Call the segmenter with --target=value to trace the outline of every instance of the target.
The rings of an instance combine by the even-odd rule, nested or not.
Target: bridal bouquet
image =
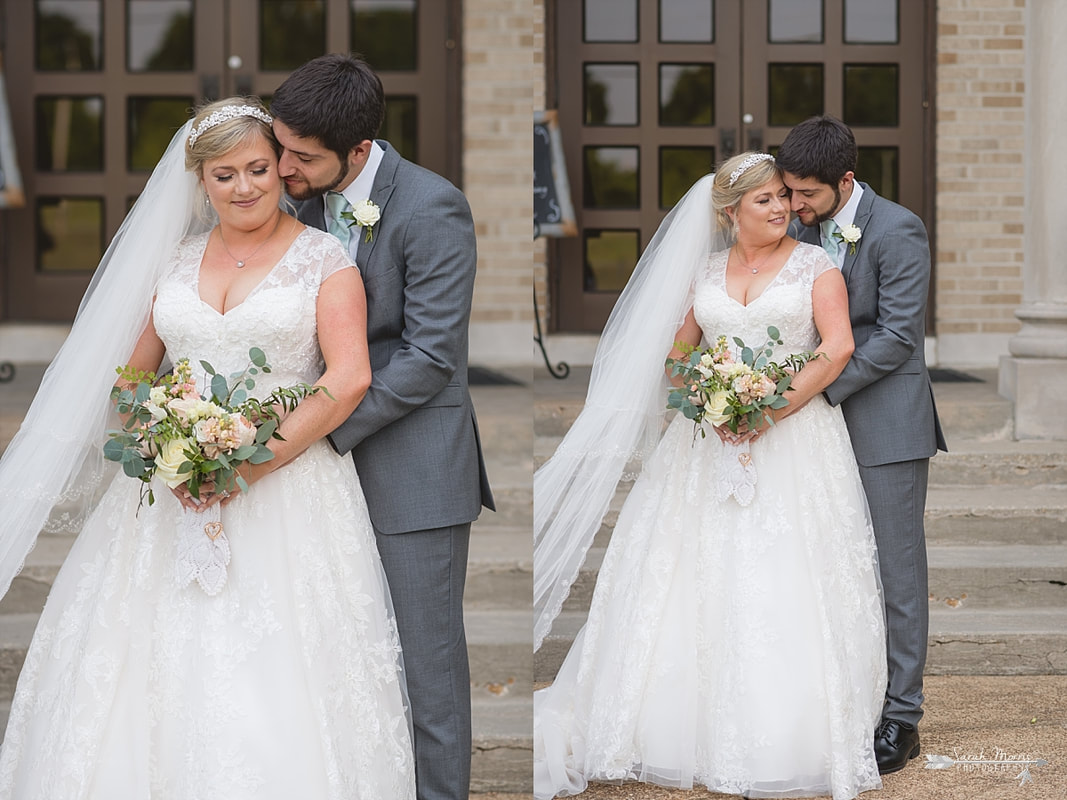
[[[266,444],[272,438],[282,439],[277,430],[282,414],[293,410],[303,398],[327,389],[302,383],[273,390],[263,401],[249,396],[257,375],[272,371],[261,349],[251,348],[246,370],[227,376],[217,373],[209,362],[199,362],[209,379],[210,393],[200,395],[188,359],[179,359],[171,373],[158,379],[154,373],[137,371],[128,366],[116,368],[124,385],[113,387],[111,395],[118,412],[127,417],[122,429],[110,431],[103,449],[105,458],[120,463],[126,475],[142,481],[141,503],[154,504],[153,478],[158,476],[171,489],[184,485],[197,501],[206,485],[214,494],[249,488],[238,470],[244,463],[261,464],[275,457]],[[202,513],[186,513],[180,524],[178,567],[183,584],[195,579],[210,596],[222,590],[231,553],[222,528],[220,507],[216,504]]]
[[[716,427],[725,426],[735,433],[760,426],[765,419],[773,425],[773,420],[764,410],[781,408],[789,404],[784,394],[789,390],[794,373],[819,355],[808,351],[790,355],[780,362],[770,361],[774,345],[782,344],[778,329],[772,326],[767,329],[769,339],[760,348],[753,350],[737,337],[732,338],[741,359],[736,358],[725,336],[719,336],[714,345],[703,350],[680,344],[683,358],[666,360],[672,377],[682,377],[683,386],[671,389],[667,406],[678,410],[687,418],[693,420],[702,437],[706,435],[702,424],[706,420]]]
[[[730,347],[726,336],[719,336],[711,347],[700,349],[679,343],[683,356],[666,362],[672,378],[682,377],[682,386],[670,389],[667,408],[676,409],[695,424],[694,435],[707,436],[702,423],[706,421],[715,427],[725,426],[735,434],[759,427],[765,420],[773,426],[773,418],[766,412],[789,405],[785,395],[796,372],[819,355],[808,351],[790,355],[778,363],[771,360],[774,346],[782,344],[778,329],[772,326],[767,328],[768,340],[757,349],[749,348],[739,337],[732,337],[737,350]],[[723,499],[732,493],[742,505],[748,505],[754,495],[756,473],[747,442],[739,445],[727,445],[727,450],[736,456],[737,463],[727,468],[721,488]]]
[[[272,437],[281,439],[276,430],[280,421],[279,408],[286,413],[294,409],[301,399],[324,389],[303,384],[277,389],[261,402],[247,394],[255,385],[255,375],[272,371],[262,350],[253,347],[249,352],[250,363],[244,371],[227,377],[217,373],[208,361],[199,362],[210,379],[210,395],[202,396],[197,389],[188,358],[179,359],[172,372],[158,380],[154,372],[142,373],[127,366],[116,369],[126,387],[115,386],[110,393],[119,413],[128,417],[121,431],[109,431],[110,440],[104,445],[105,458],[121,463],[126,475],[143,481],[142,498],[152,505],[155,500],[151,482],[157,474],[171,489],[186,484],[190,494],[199,500],[201,487],[211,482],[216,493],[249,487],[237,471],[243,463],[260,464],[274,458],[266,443]]]

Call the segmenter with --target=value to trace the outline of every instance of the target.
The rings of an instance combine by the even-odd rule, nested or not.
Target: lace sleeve
[[[325,281],[334,274],[344,269],[356,266],[342,244],[331,234],[323,233],[321,237],[323,253],[322,258],[322,267],[320,275],[320,283]]]
[[[813,281],[819,277],[825,272],[830,269],[839,269],[821,246],[809,245],[803,243],[799,246],[809,247],[812,252],[811,261],[813,269],[812,278]]]

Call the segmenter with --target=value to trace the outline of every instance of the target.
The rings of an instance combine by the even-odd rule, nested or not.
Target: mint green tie
[[[350,220],[342,218],[341,214],[351,209],[350,204],[343,194],[329,190],[325,196],[327,230],[339,240],[348,250],[351,235]]]
[[[841,252],[844,243],[840,235],[840,228],[834,219],[830,219],[820,223],[822,245],[836,266],[840,267],[842,263]]]

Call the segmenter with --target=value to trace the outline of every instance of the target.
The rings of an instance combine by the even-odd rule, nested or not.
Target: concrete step
[[[949,441],[950,452],[940,452],[930,462],[930,486],[1067,486],[1067,441],[1042,441],[976,440],[958,439]]]
[[[929,584],[931,607],[996,612],[1034,608],[1067,608],[1067,545],[1024,545],[928,546]]]
[[[472,696],[472,741],[471,792],[532,793],[532,719],[533,709],[532,696],[514,697],[496,695],[476,688]],[[7,725],[11,703],[7,700],[0,702],[0,739]]]
[[[529,610],[531,605],[533,572],[531,525],[506,527],[490,525],[479,521],[472,529],[471,541],[464,598],[464,604],[467,609],[500,609]]]
[[[533,728],[533,703],[531,693],[518,697],[488,693],[476,689],[472,696],[472,724],[473,728],[471,792],[532,792]]]
[[[1067,544],[1067,493],[1064,486],[1052,485],[1025,487],[991,485],[958,487],[931,487],[928,493],[925,516],[927,540],[930,545],[997,544]]]
[[[936,606],[931,609],[927,673],[963,675],[1036,675],[1067,674],[1067,607],[1035,607],[1023,609],[986,610],[964,606],[956,609]]]
[[[974,675],[1034,675],[1067,674],[1067,607],[1045,607],[993,610],[963,607],[955,608],[936,605],[931,608],[926,672],[931,674]],[[562,612],[534,658],[534,682],[552,682],[585,617],[583,612]]]

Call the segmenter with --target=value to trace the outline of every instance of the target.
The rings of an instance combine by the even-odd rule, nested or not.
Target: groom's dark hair
[[[855,172],[857,161],[857,146],[851,129],[840,120],[830,115],[824,115],[807,119],[793,128],[779,147],[775,157],[779,168],[802,179],[814,177],[821,183],[835,185],[843,178],[846,172]]]
[[[316,138],[328,149],[336,153],[344,163],[352,148],[364,140],[372,140],[378,135],[385,113],[384,91],[379,78],[363,58],[342,54],[328,54],[307,62],[292,72],[277,89],[271,98],[270,113],[299,136]]]

